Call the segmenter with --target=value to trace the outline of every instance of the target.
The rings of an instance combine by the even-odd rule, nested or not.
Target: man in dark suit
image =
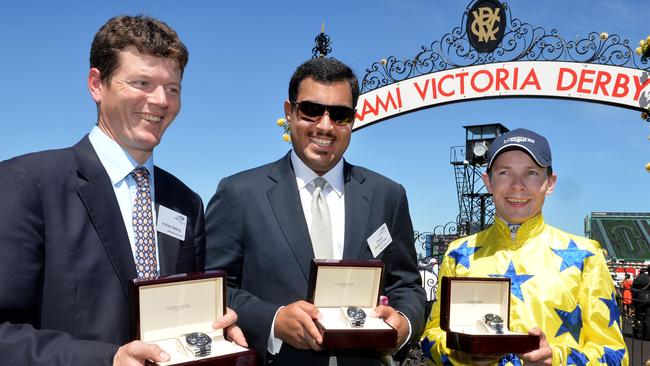
[[[0,163],[0,305],[0,363],[10,365],[129,365],[144,364],[145,360],[164,361],[170,357],[157,346],[138,341],[129,342],[129,281],[135,278],[148,278],[184,272],[203,271],[205,261],[205,240],[203,206],[200,198],[179,180],[153,164],[153,150],[179,111],[182,73],[188,59],[187,50],[173,29],[154,18],[123,16],[110,19],[97,33],[92,44],[88,87],[98,109],[98,121],[89,134],[73,147],[24,155]],[[232,323],[237,316],[231,313],[212,326],[219,327]],[[179,233],[164,230],[165,223],[172,225],[174,220]]]
[[[206,268],[224,268],[229,276],[230,305],[240,315],[238,324],[262,360],[278,365],[324,365],[335,362],[339,365],[375,365],[380,363],[380,351],[371,349],[335,352],[321,349],[322,338],[314,322],[319,314],[315,306],[306,302],[310,265],[312,258],[341,259],[382,259],[385,265],[383,294],[388,296],[390,306],[378,306],[372,315],[382,317],[398,331],[398,350],[410,339],[418,338],[423,327],[425,295],[417,268],[412,228],[405,191],[402,186],[374,172],[345,162],[342,158],[349,144],[359,90],[357,80],[351,69],[339,61],[327,58],[315,58],[298,67],[290,82],[288,99],[283,105],[289,125],[293,150],[276,162],[222,179],[206,210],[207,259]],[[314,217],[328,217],[326,255],[314,255],[322,250],[322,234],[314,235],[323,226]],[[386,227],[388,245],[383,247],[371,236]],[[314,210],[324,198],[327,209],[324,215]]]
[[[638,339],[650,340],[650,265],[640,273],[632,282],[632,299],[633,313],[638,323],[635,327],[634,331]]]

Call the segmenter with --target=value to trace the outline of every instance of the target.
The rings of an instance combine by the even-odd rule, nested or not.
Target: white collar
[[[108,175],[113,186],[129,175],[136,167],[141,165],[124,149],[115,141],[106,135],[96,124],[89,133],[89,139]],[[150,176],[153,180],[154,167],[153,154],[142,164],[149,172]]]
[[[301,160],[293,150],[291,152],[291,162],[292,162],[298,185],[298,189],[300,190],[304,188],[314,180],[318,175]],[[343,168],[344,164],[343,159],[340,159],[335,166],[322,176],[330,185],[335,193],[340,197],[343,195],[344,187],[344,183]]]

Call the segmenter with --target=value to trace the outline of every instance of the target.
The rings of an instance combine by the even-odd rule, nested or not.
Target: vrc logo
[[[466,30],[470,43],[478,52],[485,53],[492,52],[500,44],[504,34],[507,22],[505,8],[498,0],[478,0],[467,13],[467,19]]]

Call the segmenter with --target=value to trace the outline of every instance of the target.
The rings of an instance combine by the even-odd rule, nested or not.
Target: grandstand
[[[614,260],[635,261],[643,261],[650,260],[650,213],[601,212],[593,212],[585,218],[585,232],[588,237],[599,242],[607,252],[609,257]]]

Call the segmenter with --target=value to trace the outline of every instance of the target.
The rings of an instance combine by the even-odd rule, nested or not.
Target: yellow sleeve
[[[583,276],[579,302],[582,312],[584,340],[580,342],[581,350],[572,350],[567,347],[560,347],[564,361],[569,359],[577,351],[582,352],[589,360],[589,364],[597,364],[620,365],[625,366],[629,364],[629,357],[620,327],[621,323],[620,311],[615,300],[615,289],[604,258],[602,252],[596,249],[594,256],[586,261]]]

